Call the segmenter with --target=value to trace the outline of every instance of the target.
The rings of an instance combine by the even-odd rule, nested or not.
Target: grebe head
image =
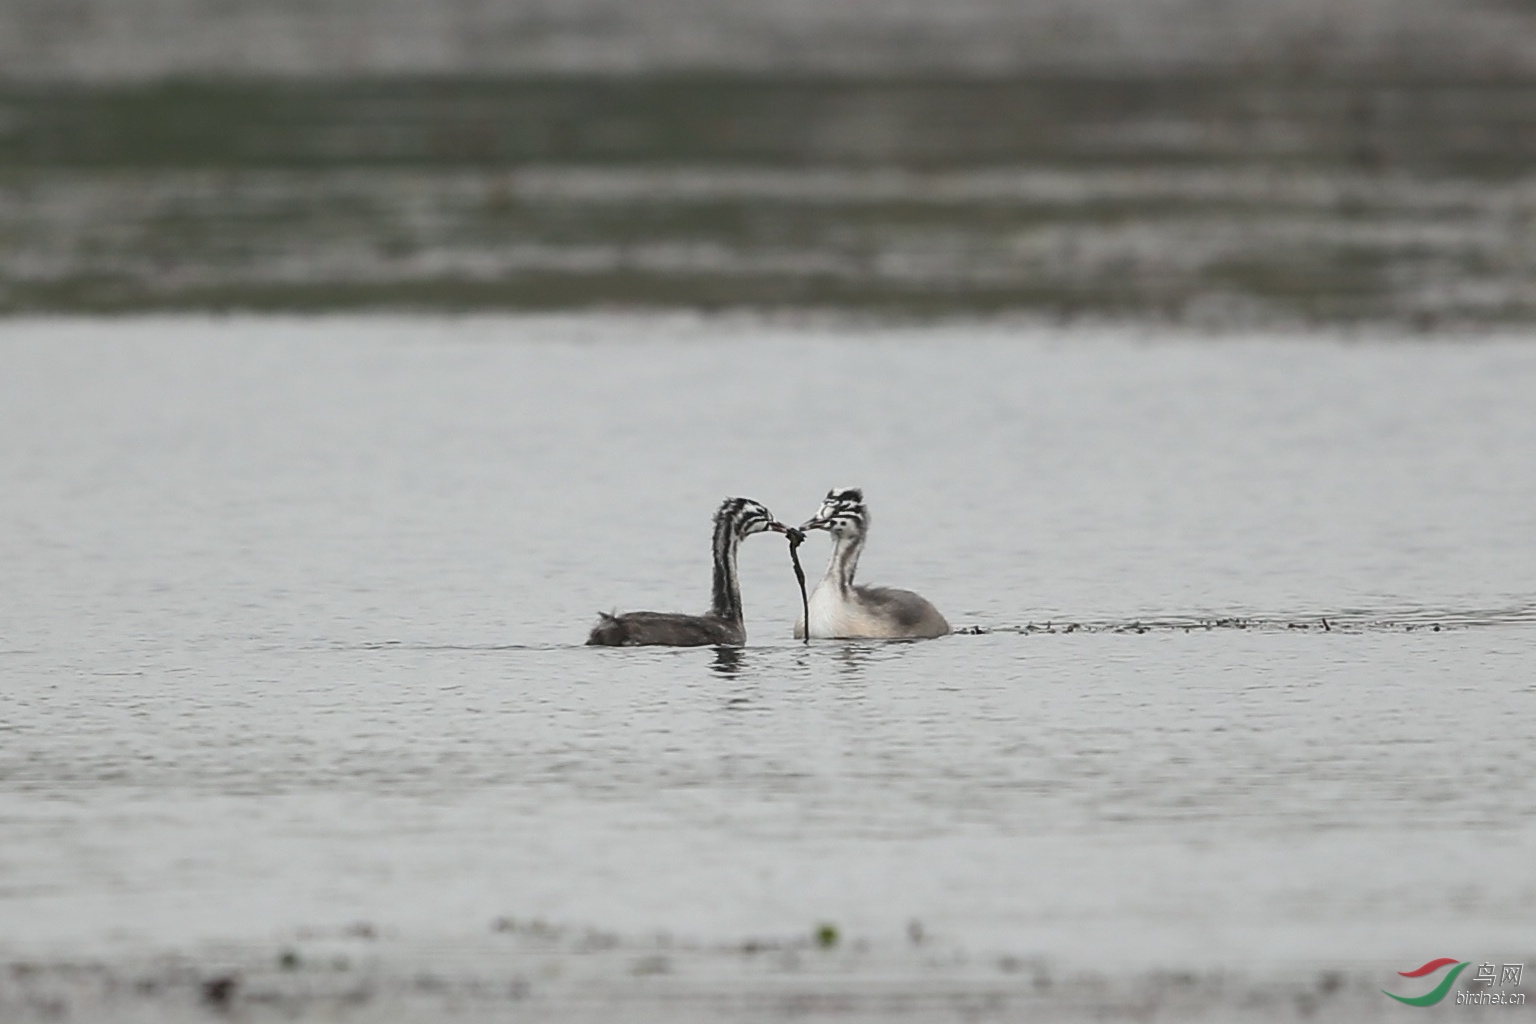
[[[829,491],[815,516],[801,525],[800,530],[827,530],[837,537],[853,534],[862,534],[867,528],[869,518],[861,488],[834,489]]]
[[[790,528],[778,521],[764,505],[753,500],[744,498],[729,498],[722,503],[715,516],[716,524],[729,523],[735,535],[741,538],[764,532],[788,533]]]

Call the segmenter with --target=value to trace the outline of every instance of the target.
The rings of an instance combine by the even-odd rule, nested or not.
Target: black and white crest
[[[824,521],[829,525],[863,528],[867,526],[869,517],[862,490],[858,488],[834,488],[828,492],[816,516],[816,520]]]
[[[725,500],[718,509],[714,518],[717,533],[724,527],[729,527],[729,532],[740,538],[771,529],[775,521],[771,511],[761,504],[751,499],[735,497]]]

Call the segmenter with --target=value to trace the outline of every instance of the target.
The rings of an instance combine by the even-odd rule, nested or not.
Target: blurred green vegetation
[[[197,309],[570,308],[603,304],[706,307],[825,307],[923,316],[1007,311],[1237,322],[1390,320],[1421,324],[1528,321],[1536,307],[1536,86],[1518,82],[1370,82],[1216,79],[871,79],[674,76],[179,82],[103,87],[0,85],[0,311]]]
[[[788,165],[847,164],[942,168],[1019,163],[1068,165],[1113,161],[1181,163],[1239,162],[1483,175],[1525,174],[1536,160],[1536,87],[1529,83],[1391,83],[1228,79],[886,79],[784,78],[695,74],[643,78],[573,77],[169,82],[108,87],[0,84],[0,166],[155,167],[503,166],[534,162]]]

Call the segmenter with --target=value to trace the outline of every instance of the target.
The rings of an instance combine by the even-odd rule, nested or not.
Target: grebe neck
[[[711,614],[719,618],[730,622],[741,623],[743,616],[737,562],[739,539],[735,522],[729,517],[723,517],[716,523],[713,543],[713,573]]]
[[[852,590],[854,578],[865,541],[864,533],[860,532],[834,534],[834,545],[825,578],[833,582],[841,593],[846,595]]]

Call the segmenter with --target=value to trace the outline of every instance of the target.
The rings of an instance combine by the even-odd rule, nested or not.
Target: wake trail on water
[[[1441,631],[1536,625],[1536,604],[1487,609],[1427,608],[1393,609],[1349,609],[1307,613],[1276,613],[1180,615],[1157,615],[1126,619],[1084,619],[1062,616],[1016,624],[988,625],[978,624],[959,627],[953,631],[959,635],[1107,633],[1192,632],[1223,630],[1241,630],[1259,632],[1334,632],[1351,633]]]

